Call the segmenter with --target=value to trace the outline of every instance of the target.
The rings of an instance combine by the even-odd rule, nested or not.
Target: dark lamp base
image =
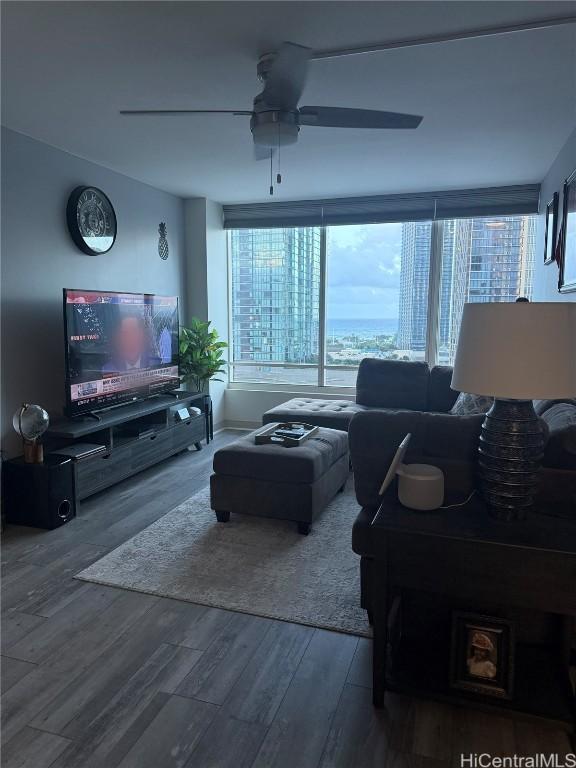
[[[543,454],[545,439],[541,424],[534,410],[532,401],[496,399],[482,426],[479,448],[479,475],[480,489],[491,514],[496,518],[508,521],[524,519],[534,507],[538,488],[540,464]]]

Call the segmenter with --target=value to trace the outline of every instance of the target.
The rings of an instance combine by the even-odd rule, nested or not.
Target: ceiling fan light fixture
[[[258,145],[273,148],[290,145],[296,143],[300,128],[298,124],[296,115],[290,112],[272,111],[266,111],[264,112],[255,112],[252,117],[250,125],[253,136],[254,143]]]

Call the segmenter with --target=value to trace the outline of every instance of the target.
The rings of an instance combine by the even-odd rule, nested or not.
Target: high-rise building
[[[479,302],[513,301],[520,296],[531,297],[535,231],[535,218],[528,216],[510,216],[448,220],[443,222],[439,318],[439,358],[441,362],[451,362],[454,356],[464,302]],[[431,222],[411,222],[403,225],[398,345],[399,349],[418,353],[425,349],[426,339]]]
[[[320,228],[286,228],[278,229],[236,230],[231,232],[232,266],[232,304],[234,361],[250,361],[304,363],[318,362],[320,276]]]
[[[399,306],[399,327],[397,345],[400,350],[406,350],[423,355],[426,348],[426,339],[430,253],[431,222],[406,222],[402,228],[401,267]]]

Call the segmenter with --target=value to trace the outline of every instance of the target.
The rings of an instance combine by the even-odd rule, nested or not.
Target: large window
[[[236,382],[354,387],[359,361],[364,357],[449,363],[453,361],[464,302],[509,301],[531,294],[534,248],[535,216],[500,217],[328,227],[234,230],[230,233],[232,336],[232,380]]]

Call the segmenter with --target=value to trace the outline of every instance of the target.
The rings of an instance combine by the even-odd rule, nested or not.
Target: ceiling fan
[[[422,121],[421,116],[393,112],[337,107],[311,106],[297,106],[306,82],[309,61],[313,52],[310,48],[284,41],[277,52],[263,55],[258,62],[257,75],[264,84],[264,90],[254,98],[252,110],[205,110],[183,109],[159,110],[121,110],[122,115],[184,115],[221,114],[250,117],[250,127],[253,137],[256,159],[270,159],[274,150],[296,142],[301,127],[321,127],[375,129],[416,129]]]

